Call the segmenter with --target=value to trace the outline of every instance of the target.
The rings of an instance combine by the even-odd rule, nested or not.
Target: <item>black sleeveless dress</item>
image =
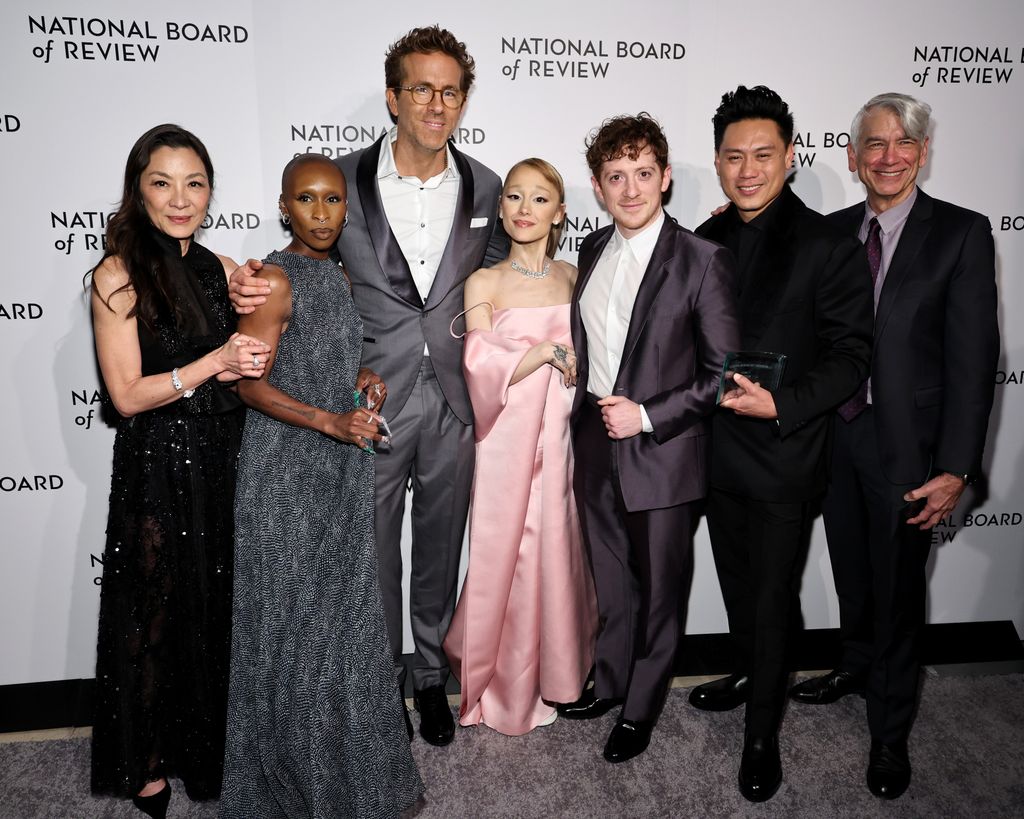
[[[117,422],[99,615],[91,781],[93,793],[131,797],[148,782],[167,776],[179,776],[192,800],[218,797],[222,779],[231,614],[234,485],[242,418],[240,401],[214,379],[199,387],[192,397]],[[182,258],[178,242],[160,234],[157,239],[175,270],[176,299],[186,319],[176,319],[166,310],[151,332],[138,322],[143,375],[167,373],[222,345],[234,328],[223,266],[214,254],[194,242]]]

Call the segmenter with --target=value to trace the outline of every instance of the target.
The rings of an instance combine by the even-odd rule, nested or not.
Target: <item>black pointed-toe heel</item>
[[[154,819],[165,819],[167,812],[171,795],[171,787],[169,781],[167,781],[164,788],[156,793],[149,796],[143,797],[137,795],[132,797],[133,804],[138,810]]]

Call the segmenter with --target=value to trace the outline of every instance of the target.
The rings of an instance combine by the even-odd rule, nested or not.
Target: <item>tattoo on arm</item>
[[[555,344],[553,354],[556,360],[563,366],[568,366],[567,355],[567,350],[563,345]]]
[[[272,401],[271,405],[279,409],[297,414],[311,421],[315,418],[315,412],[312,410],[306,410],[287,405],[277,401]]]

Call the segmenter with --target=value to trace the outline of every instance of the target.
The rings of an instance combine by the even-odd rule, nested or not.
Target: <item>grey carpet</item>
[[[914,775],[908,792],[894,803],[877,800],[867,790],[863,780],[869,742],[862,699],[851,696],[829,707],[793,706],[787,712],[781,738],[784,783],[772,801],[759,805],[748,804],[737,791],[736,776],[742,741],[742,710],[719,714],[699,713],[686,703],[686,689],[672,690],[647,753],[618,767],[604,763],[600,753],[615,716],[582,723],[563,720],[520,738],[507,738],[484,727],[461,729],[449,748],[433,748],[417,738],[413,750],[428,789],[425,802],[410,814],[417,819],[461,817],[701,817],[713,816],[842,817],[1024,817],[1024,674],[978,677],[924,676],[920,710],[910,744]],[[129,803],[93,798],[88,794],[89,743],[79,740],[0,744],[0,817],[15,819],[55,819],[59,817],[137,817]],[[179,787],[173,796],[169,817],[214,817],[215,804],[191,804]]]

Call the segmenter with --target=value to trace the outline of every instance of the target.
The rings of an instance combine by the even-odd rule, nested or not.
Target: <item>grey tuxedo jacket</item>
[[[387,221],[377,183],[378,158],[386,135],[371,146],[335,159],[346,177],[348,192],[348,223],[338,242],[338,251],[352,284],[353,296],[363,322],[364,338],[362,364],[382,376],[388,387],[387,415],[397,415],[408,399],[417,378],[426,341],[438,382],[451,410],[465,423],[472,423],[472,411],[461,370],[462,342],[449,333],[450,323],[462,309],[465,278],[479,267],[493,264],[507,255],[507,239],[497,217],[501,183],[496,174],[449,144],[461,181],[451,233],[425,303],[418,293],[405,258]]]

